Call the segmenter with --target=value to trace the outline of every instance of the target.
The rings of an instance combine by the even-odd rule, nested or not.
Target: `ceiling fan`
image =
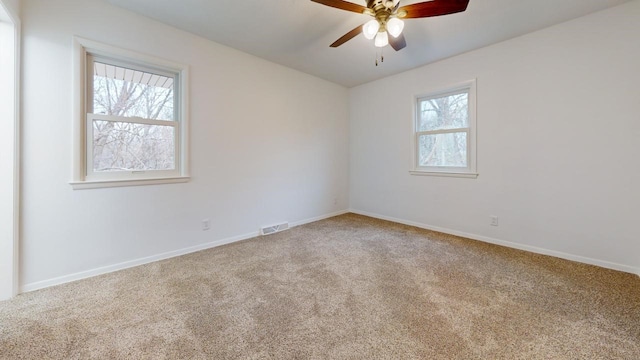
[[[347,33],[330,45],[332,47],[337,47],[350,40],[362,32],[367,39],[374,39],[375,47],[384,47],[389,44],[396,52],[406,47],[406,41],[402,32],[405,23],[400,19],[433,17],[466,11],[469,0],[435,0],[412,4],[400,7],[400,0],[367,0],[367,7],[342,0],[312,0],[310,1],[336,8],[372,16],[373,19],[359,26]]]

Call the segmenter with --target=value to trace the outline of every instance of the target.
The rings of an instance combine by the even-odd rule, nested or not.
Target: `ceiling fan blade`
[[[420,18],[437,16],[451,14],[465,11],[470,0],[434,0],[431,1],[413,4],[402,7],[398,9],[398,13],[406,12],[406,15],[402,18]]]
[[[405,35],[401,33],[397,38],[392,37],[394,36],[389,36],[389,43],[392,48],[397,51],[398,51],[406,47],[406,41],[404,36]]]
[[[368,9],[365,7],[360,5],[345,1],[339,0],[310,0],[313,2],[340,9],[359,13],[363,13]]]
[[[359,34],[362,33],[362,29],[363,25],[360,25],[344,35],[340,38],[330,45],[330,47],[337,47],[341,45],[350,40]]]

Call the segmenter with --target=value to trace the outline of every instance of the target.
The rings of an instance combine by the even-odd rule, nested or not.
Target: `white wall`
[[[348,209],[348,89],[245,54],[94,0],[25,0],[22,5],[23,31],[23,142],[23,234],[21,252],[21,285],[28,290],[73,279],[118,267],[120,263],[133,264],[139,259],[232,238],[255,234],[259,227],[283,221],[295,223]],[[79,36],[190,65],[191,87],[191,182],[183,184],[73,191],[68,183],[71,179],[72,129],[72,35]],[[200,221],[205,218],[211,218],[212,230],[202,231]]]
[[[17,293],[17,263],[18,213],[17,209],[18,199],[18,181],[17,158],[18,148],[17,144],[19,124],[18,119],[18,101],[17,92],[19,41],[18,42],[19,26],[18,3],[14,1],[10,3],[4,0],[0,0],[0,300],[8,299]]]
[[[22,4],[23,38],[23,211],[20,282],[26,291],[161,256],[255,234],[257,227],[283,221],[294,223],[338,212],[351,206],[354,210],[455,232],[628,271],[640,270],[640,250],[634,226],[640,198],[636,185],[640,180],[637,157],[640,132],[638,92],[640,48],[635,36],[640,32],[640,2],[638,1],[350,90],[199,38],[95,0],[23,0]],[[72,35],[79,36],[191,65],[191,182],[183,184],[76,191],[71,190],[72,102]],[[409,176],[413,95],[473,78],[478,78],[478,165],[480,176],[477,180]],[[500,227],[488,227],[488,215],[500,215]],[[202,218],[212,219],[212,231],[200,231]]]
[[[640,0],[624,5],[355,88],[350,90],[350,198],[352,210],[467,235],[476,238],[632,272],[640,270],[640,245],[637,222],[640,211],[640,150],[640,70]],[[412,102],[415,95],[468,80],[477,77],[478,107],[478,179],[410,176],[408,172],[411,158]],[[489,227],[489,215],[499,215],[500,227]]]

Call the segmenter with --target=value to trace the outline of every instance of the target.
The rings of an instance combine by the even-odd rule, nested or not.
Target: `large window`
[[[475,144],[475,82],[468,82],[459,86],[421,96],[416,99],[416,113],[414,129],[414,163],[412,173],[416,174],[476,177]]]
[[[100,49],[95,50],[83,46],[84,65],[83,120],[80,133],[82,146],[79,177],[73,184],[77,187],[87,187],[137,185],[162,182],[186,181],[186,143],[186,119],[184,86],[186,73],[180,66],[166,66],[166,62],[158,60],[154,61],[128,52],[124,57],[121,51],[114,53]]]

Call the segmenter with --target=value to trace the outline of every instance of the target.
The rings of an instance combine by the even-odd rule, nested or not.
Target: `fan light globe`
[[[369,21],[363,26],[363,33],[365,37],[366,38],[370,40],[374,38],[378,32],[380,25],[377,20],[373,19]]]
[[[399,19],[394,17],[394,18],[389,19],[387,23],[387,31],[395,38],[396,38],[401,34],[404,27],[404,23],[403,21]]]
[[[383,47],[389,44],[388,37],[388,35],[386,31],[380,31],[382,32],[378,32],[375,38],[375,46],[378,47]]]

